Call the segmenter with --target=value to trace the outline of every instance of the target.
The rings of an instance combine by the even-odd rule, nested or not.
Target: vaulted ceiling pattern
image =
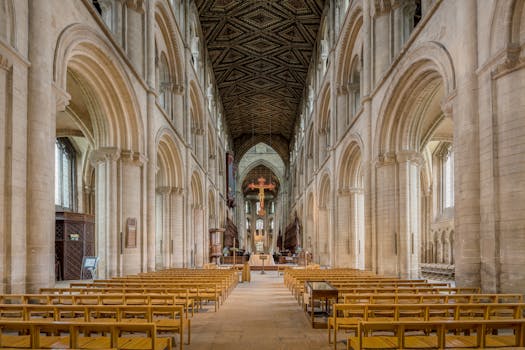
[[[304,88],[308,70],[319,27],[324,0],[197,0],[201,24],[212,63],[225,112],[225,116],[234,140],[234,150],[250,148],[243,143],[250,143],[251,134],[263,135],[264,142],[269,143],[269,136],[271,131],[273,145],[280,155],[288,158],[288,147]]]

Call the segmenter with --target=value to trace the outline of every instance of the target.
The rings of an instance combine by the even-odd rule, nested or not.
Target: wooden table
[[[325,281],[305,281],[305,293],[309,295],[309,302],[311,310],[310,314],[311,320],[312,328],[316,328],[315,315],[315,300],[320,300],[325,299],[325,310],[327,317],[330,317],[331,307],[331,303],[335,298],[335,303],[339,302],[338,301],[338,292],[337,288],[333,287],[329,282]],[[321,328],[326,328],[327,323],[316,323],[322,326]],[[305,310],[308,314],[308,305]]]

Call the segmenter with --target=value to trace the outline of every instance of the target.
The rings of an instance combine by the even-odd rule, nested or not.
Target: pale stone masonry
[[[525,0],[327,0],[296,124],[295,137],[290,144],[290,163],[284,163],[275,232],[284,229],[297,211],[303,227],[301,246],[314,252],[314,261],[323,265],[365,268],[384,274],[416,278],[422,261],[455,265],[457,286],[481,286],[485,292],[525,292]],[[196,3],[189,0],[98,0],[96,7],[91,0],[0,0],[0,292],[30,292],[55,283],[54,219],[55,143],[57,136],[74,140],[77,166],[75,208],[96,216],[96,254],[101,257],[99,277],[122,275],[174,266],[199,267],[209,261],[209,227],[223,227],[228,214],[242,228],[246,219],[240,210],[226,209],[225,152],[235,151],[202,35]],[[137,246],[124,245],[127,218],[137,219]],[[453,191],[447,191],[446,163],[453,159]]]

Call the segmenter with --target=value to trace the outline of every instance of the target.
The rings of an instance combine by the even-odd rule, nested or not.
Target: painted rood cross
[[[258,179],[258,184],[251,183],[248,185],[249,189],[253,190],[258,189],[259,191],[259,195],[258,193],[260,204],[260,209],[258,213],[258,215],[263,216],[265,215],[264,204],[264,190],[266,189],[270,190],[274,190],[276,186],[272,183],[268,184],[265,184],[265,178],[261,177],[259,178]]]

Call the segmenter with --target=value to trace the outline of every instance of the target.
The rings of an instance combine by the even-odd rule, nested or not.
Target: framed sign
[[[99,259],[99,257],[97,256],[84,256],[82,265],[83,269],[91,270],[95,270],[97,266]]]
[[[127,218],[126,223],[126,235],[125,248],[136,248],[137,246],[137,219],[135,218]]]
[[[82,262],[82,267],[80,272],[81,280],[83,280],[86,272],[89,272],[89,275],[85,275],[93,279],[97,277],[98,275],[97,270],[97,266],[100,258],[97,256],[84,256]]]

